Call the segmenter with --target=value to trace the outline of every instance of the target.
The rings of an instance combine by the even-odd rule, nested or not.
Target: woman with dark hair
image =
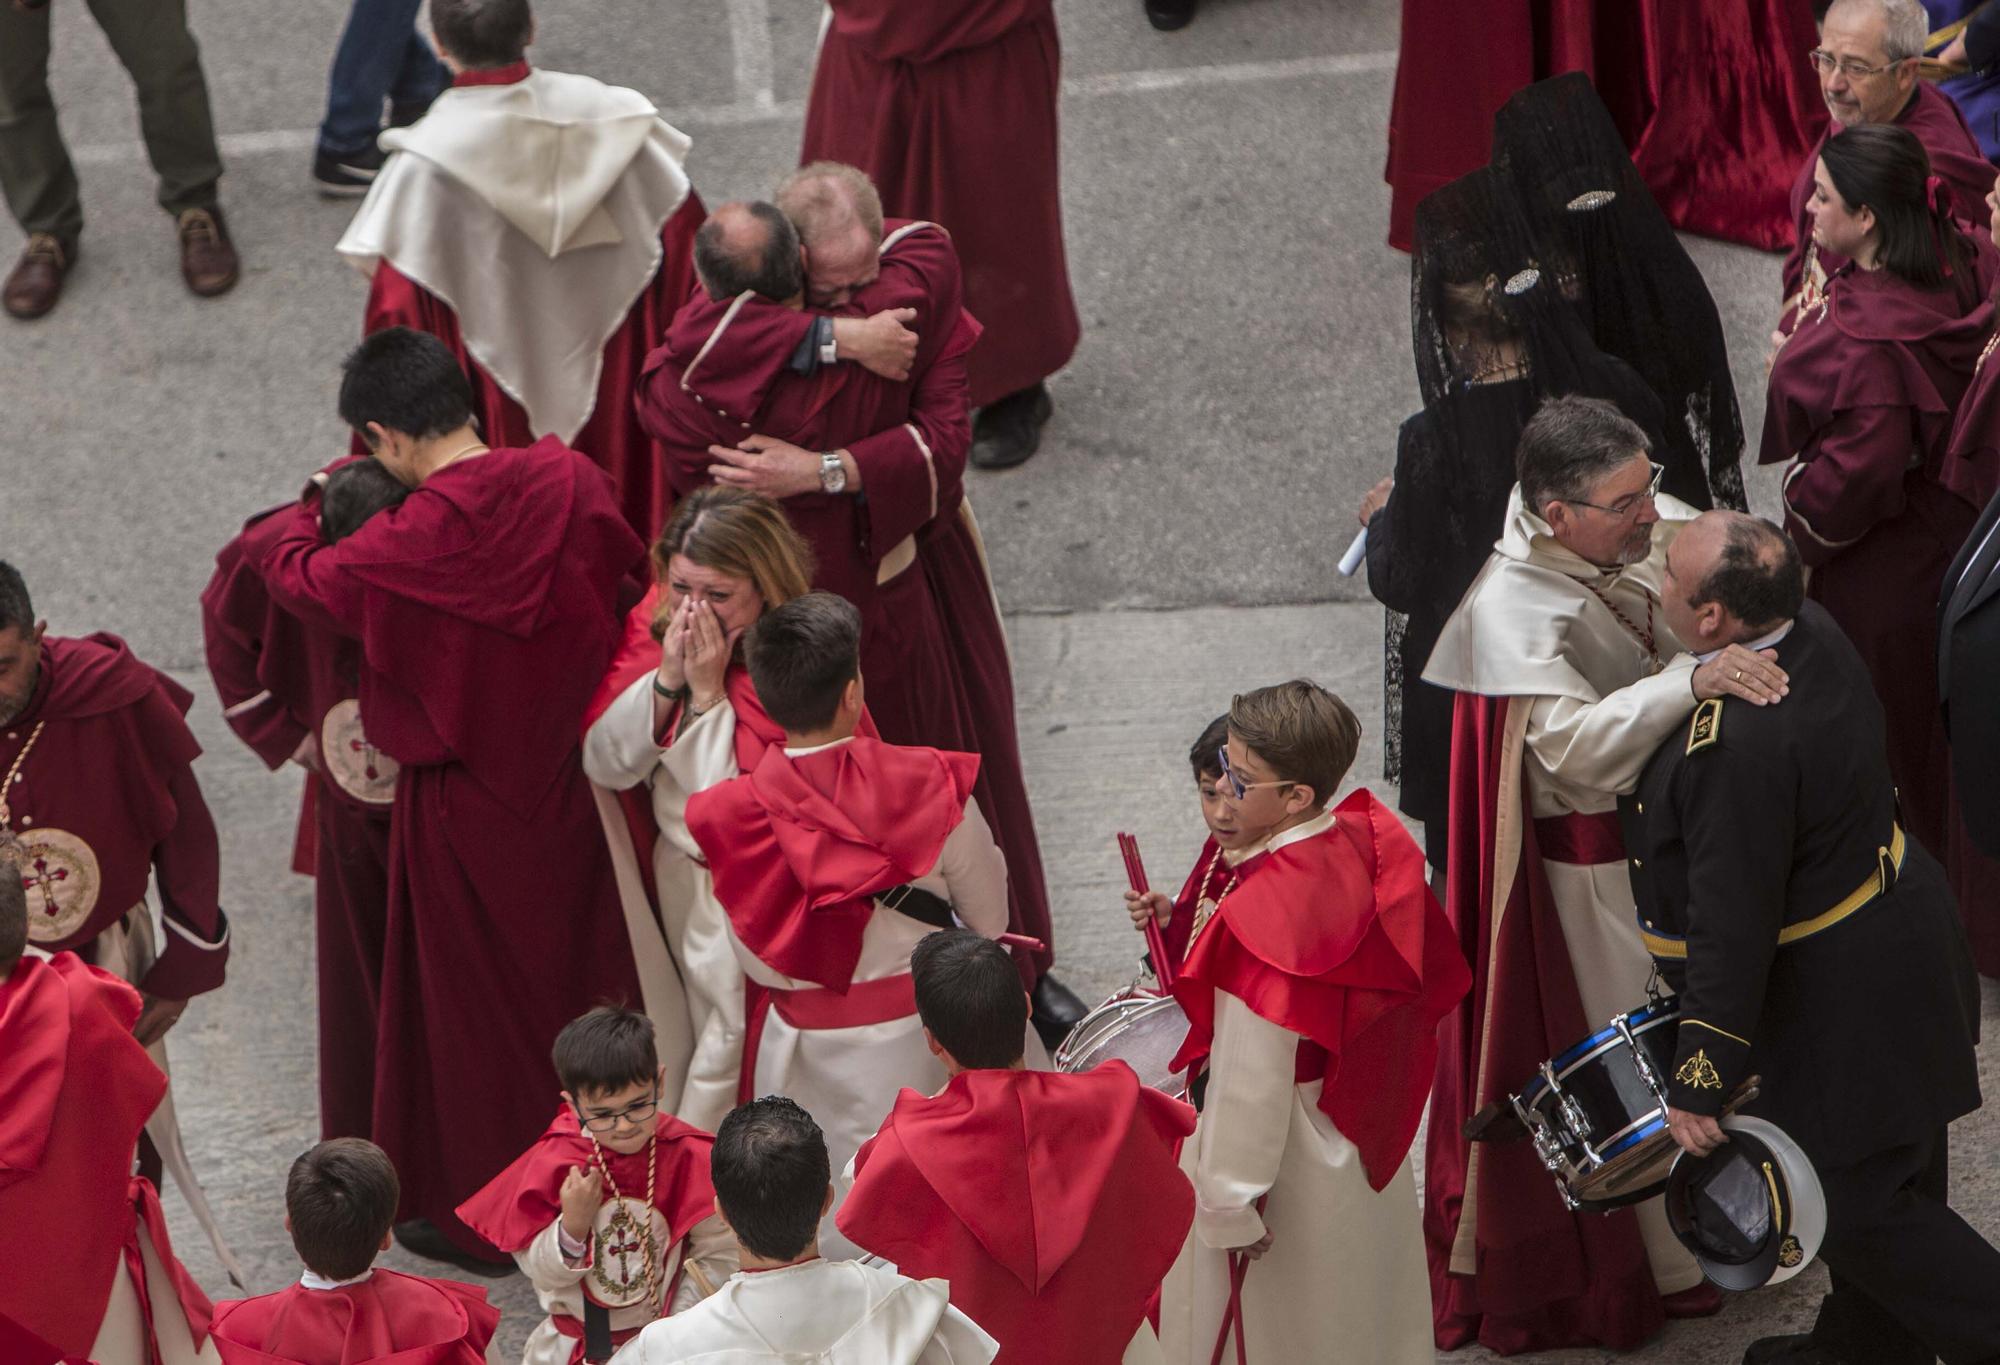
[[[1661,444],[1662,405],[1641,377],[1620,361],[1598,351],[1559,294],[1555,277],[1539,269],[1508,188],[1495,172],[1482,168],[1436,191],[1416,206],[1412,290],[1412,332],[1423,410],[1407,419],[1399,432],[1394,473],[1363,502],[1370,590],[1391,611],[1387,633],[1385,699],[1389,779],[1400,783],[1399,809],[1425,825],[1425,844],[1433,867],[1444,867],[1453,694],[1420,680],[1441,628],[1500,537],[1515,476],[1515,446],[1529,417],[1545,397],[1571,393],[1607,399],[1645,430],[1657,451]]]
[[[1950,443],[1954,415],[1994,329],[1995,254],[1991,243],[1971,240],[1953,222],[1950,197],[1917,137],[1895,125],[1860,125],[1829,138],[1815,168],[1814,239],[1847,260],[1829,279],[1823,301],[1797,318],[1771,370],[1760,461],[1793,462],[1782,483],[1786,524],[1812,571],[1809,594],[1827,608],[1863,655],[1886,711],[1890,763],[1905,825],[1942,859],[1951,820],[1947,753],[1938,704],[1935,607],[1942,576],[1981,509],[1978,489],[1990,485]]]

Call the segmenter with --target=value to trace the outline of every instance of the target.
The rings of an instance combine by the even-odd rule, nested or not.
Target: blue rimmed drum
[[[1667,997],[1626,1013],[1572,1047],[1542,1063],[1535,1077],[1509,1099],[1568,1208],[1612,1209],[1644,1200],[1663,1189],[1676,1150],[1666,1125],[1666,1081],[1672,1067],[1680,1009],[1677,1001]]]

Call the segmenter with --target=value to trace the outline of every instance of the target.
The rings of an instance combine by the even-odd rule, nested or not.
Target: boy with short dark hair
[[[694,794],[686,805],[686,825],[705,857],[751,990],[741,1094],[788,1094],[817,1115],[838,1169],[879,1125],[901,1086],[935,1089],[946,1074],[924,1045],[908,974],[909,952],[924,935],[959,922],[994,938],[1007,926],[1006,866],[972,794],[978,757],[890,743],[855,734],[864,703],[859,661],[860,614],[842,597],[814,591],[766,611],[744,640],[748,671],[767,714],[785,730],[786,745],[769,749],[752,772]],[[821,1235],[840,1251],[847,1248],[829,1222]]]
[[[47,1365],[71,1359],[118,1365],[214,1360],[204,1345],[212,1306],[175,1259],[154,1186],[132,1173],[139,1134],[166,1091],[166,1077],[132,1034],[142,1010],[139,991],[67,951],[50,956],[29,948],[29,903],[19,863],[0,850],[0,1097],[0,1229],[6,1229],[5,1271],[0,1271],[0,1356],[11,1365]]]
[[[1197,788],[1203,819],[1209,834],[1179,894],[1170,902],[1162,891],[1125,891],[1126,907],[1136,927],[1142,929],[1149,915],[1161,923],[1165,947],[1175,970],[1184,958],[1197,928],[1212,914],[1218,901],[1234,883],[1236,865],[1251,852],[1231,810],[1222,799],[1223,750],[1228,738],[1228,717],[1226,713],[1213,719],[1191,747],[1188,756]]]
[[[408,497],[409,489],[378,461],[371,458],[357,458],[336,467],[326,474],[320,501],[320,531],[326,544],[336,544],[357,530],[375,514],[399,505]]]
[[[563,1087],[563,1106],[538,1142],[456,1212],[470,1228],[515,1258],[549,1315],[528,1336],[523,1365],[570,1365],[604,1358],[653,1320],[695,1304],[736,1268],[728,1230],[717,1220],[708,1171],[710,1137],[658,1108],[662,1076],[650,1019],[634,1011],[605,1005],[569,1023],[556,1038],[552,1060]]]
[[[1239,1336],[1252,1361],[1324,1359],[1329,1350],[1376,1365],[1428,1365],[1433,1358],[1428,1281],[1408,1153],[1429,1090],[1438,1021],[1466,991],[1470,977],[1449,925],[1425,883],[1425,859],[1394,816],[1364,789],[1327,809],[1358,750],[1359,724],[1340,699],[1303,679],[1239,695],[1232,704],[1220,767],[1222,808],[1255,852],[1241,862],[1194,937],[1174,990],[1191,1023],[1175,1065],[1188,1067],[1202,1116],[1180,1159],[1198,1194],[1194,1229],[1162,1290],[1161,1341],[1169,1362],[1206,1362],[1228,1336]]]
[[[818,1228],[834,1197],[826,1142],[812,1116],[790,1099],[773,1095],[738,1107],[723,1120],[714,1139],[711,1166],[717,1209],[737,1243],[742,1268],[707,1301],[645,1329],[618,1357],[615,1365],[670,1365],[682,1361],[784,1362],[788,1365],[985,1365],[994,1358],[994,1340],[951,1304],[943,1281],[910,1279],[889,1269],[853,1261],[826,1261],[820,1255]],[[1015,996],[1022,996],[1018,973],[1002,952]]]
[[[374,1266],[376,1255],[388,1247],[400,1190],[395,1169],[381,1149],[360,1138],[323,1141],[300,1156],[291,1166],[286,1185],[286,1226],[304,1268],[298,1283],[277,1293],[217,1305],[213,1331],[224,1365],[360,1365],[422,1352],[426,1365],[481,1365],[500,1316],[482,1290],[456,1281],[428,1279]]]
[[[1159,1347],[1146,1313],[1194,1218],[1194,1191],[1176,1164],[1176,1147],[1195,1127],[1190,1107],[1142,1085],[1129,1066],[1114,1059],[1079,1075],[1025,1070],[1021,1051],[1028,1005],[1009,955],[998,945],[960,929],[924,938],[912,953],[912,974],[926,1041],[952,1077],[936,1096],[905,1089],[881,1129],[854,1157],[852,1187],[837,1219],[848,1238],[913,1276],[948,1281],[953,1303],[1000,1342],[999,1360],[1027,1365],[1091,1365],[1159,1360]]]

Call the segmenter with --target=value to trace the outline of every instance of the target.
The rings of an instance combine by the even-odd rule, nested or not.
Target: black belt
[[[906,883],[877,894],[874,898],[883,908],[890,909],[935,928],[944,929],[959,927],[953,913],[951,902],[913,884]]]

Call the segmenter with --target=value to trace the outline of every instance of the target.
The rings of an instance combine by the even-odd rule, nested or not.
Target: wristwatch
[[[817,354],[822,365],[832,365],[838,363],[839,359],[837,341],[833,333],[831,324],[829,321]]]
[[[837,495],[843,492],[847,483],[847,477],[844,465],[838,452],[829,452],[821,453],[820,481],[823,491],[830,495]]]

